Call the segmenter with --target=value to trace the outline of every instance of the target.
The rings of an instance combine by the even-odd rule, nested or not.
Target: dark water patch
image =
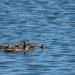
[[[56,19],[58,17],[54,16],[48,16],[48,18],[50,21]]]

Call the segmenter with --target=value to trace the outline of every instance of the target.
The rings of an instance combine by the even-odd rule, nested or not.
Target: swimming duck
[[[43,44],[39,46],[39,45],[34,44],[30,42],[24,41],[20,41],[18,42],[14,45],[0,45],[0,49],[7,52],[16,52],[14,51],[26,52],[31,51],[33,49],[37,48],[41,48],[43,50],[44,49],[44,45]]]

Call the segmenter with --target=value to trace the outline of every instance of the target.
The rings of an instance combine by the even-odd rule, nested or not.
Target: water
[[[0,52],[0,75],[75,75],[75,0],[0,0],[0,43],[13,43],[17,41],[18,40],[29,40],[34,42],[38,44],[43,43],[44,43],[46,47],[44,52],[45,53],[41,54],[40,49],[36,49],[34,54],[33,55],[30,53],[25,54],[21,53],[5,53],[1,51]]]

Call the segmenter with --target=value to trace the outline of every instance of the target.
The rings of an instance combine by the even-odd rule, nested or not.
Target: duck
[[[39,45],[34,44],[30,42],[24,41],[20,41],[18,42],[14,45],[7,45],[9,44],[5,45],[0,45],[0,50],[3,50],[5,52],[18,52],[16,51],[21,52],[28,52],[36,48],[39,48],[44,49],[44,45],[43,44],[39,46]]]

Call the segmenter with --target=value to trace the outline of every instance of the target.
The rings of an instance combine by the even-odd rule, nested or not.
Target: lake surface
[[[29,53],[25,54],[17,52],[13,53],[5,53],[1,51],[0,52],[0,75],[75,75],[75,0],[0,0],[0,43],[9,43],[13,44],[14,43],[18,40],[29,40],[38,44],[42,43],[46,45],[45,50],[42,54],[40,49],[36,49],[34,53],[34,54]]]

